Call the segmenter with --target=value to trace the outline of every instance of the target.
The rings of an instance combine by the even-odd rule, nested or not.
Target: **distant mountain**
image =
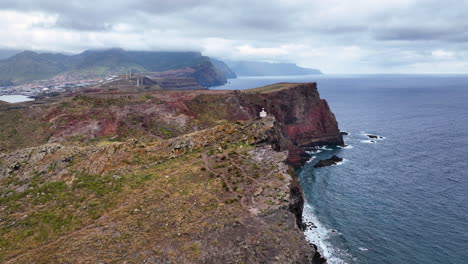
[[[0,49],[0,60],[2,60],[10,57],[16,54],[21,52],[21,50],[5,49]]]
[[[237,76],[235,72],[228,66],[227,67],[226,63],[220,60],[211,58],[211,61],[217,69],[221,71],[228,79],[233,79],[237,78]]]
[[[202,69],[210,74],[200,74],[199,80],[202,85],[207,86],[221,85],[227,82],[223,69],[218,69],[214,64],[209,57],[204,56],[198,52],[164,52],[126,51],[122,49],[108,49],[106,50],[88,50],[82,53],[75,55],[69,55],[49,53],[37,53],[29,51],[25,51],[3,60],[0,60],[0,83],[9,84],[17,84],[24,83],[36,80],[47,79],[61,73],[68,73],[79,74],[85,77],[94,77],[103,76],[111,74],[123,74],[129,71],[137,73],[148,72],[159,72],[185,68]],[[209,75],[209,79],[203,78]]]
[[[67,66],[60,61],[49,57],[49,54],[40,54],[28,51],[23,52],[15,55],[7,59],[0,61],[0,82],[5,83],[19,83],[48,78],[67,70]]]
[[[239,76],[263,76],[286,75],[303,75],[322,74],[320,70],[300,67],[295,64],[291,63],[271,63],[265,62],[243,61],[226,61],[227,65]]]

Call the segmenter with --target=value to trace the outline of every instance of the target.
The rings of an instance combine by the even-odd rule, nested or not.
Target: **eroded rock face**
[[[287,137],[297,146],[302,147],[314,146],[328,144],[340,145],[344,143],[338,127],[338,124],[326,101],[319,96],[316,83],[307,83],[303,84],[296,84],[286,88],[257,93],[247,93],[246,97],[255,108],[255,111],[260,111],[263,106],[267,112],[275,116],[277,120],[285,125]]]
[[[245,102],[249,116],[259,113],[263,107],[270,115],[274,115],[278,121],[280,129],[285,138],[289,139],[293,145],[282,142],[282,149],[288,149],[290,152],[289,163],[294,166],[299,166],[303,164],[307,155],[302,151],[316,146],[323,145],[344,145],[343,137],[339,130],[337,121],[330,109],[327,102],[319,96],[316,83],[292,84],[286,83],[278,84],[250,90],[245,90],[241,96],[243,97],[240,101]]]

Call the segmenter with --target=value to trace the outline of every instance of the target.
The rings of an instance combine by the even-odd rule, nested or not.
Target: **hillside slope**
[[[303,232],[302,213],[304,200],[301,188],[291,166],[301,166],[306,148],[319,144],[343,144],[336,120],[324,100],[320,99],[315,83],[298,84],[282,83],[244,91],[221,91],[201,90],[118,93],[88,92],[28,103],[0,105],[0,214],[0,263],[272,263],[325,263],[314,247],[306,242]],[[262,107],[270,114],[265,118],[257,118]]]
[[[0,130],[0,150],[10,150],[14,148],[31,146],[48,142],[78,141],[87,142],[100,138],[119,138],[124,139],[137,136],[143,139],[167,138],[181,135],[216,125],[220,122],[233,122],[239,120],[251,120],[257,118],[262,108],[276,117],[283,125],[283,131],[296,147],[306,148],[329,144],[343,144],[335,117],[324,100],[320,99],[315,83],[296,84],[292,83],[281,83],[260,88],[240,91],[201,90],[136,92],[81,93],[55,99],[49,99],[48,104],[38,101],[17,105],[6,111],[0,111],[0,116],[4,124]],[[296,156],[295,164],[299,162]],[[42,131],[34,134],[33,131]]]
[[[32,52],[25,51],[5,60],[0,61],[0,82],[7,83],[5,82],[18,83],[27,82],[29,81],[49,78],[65,71],[69,68],[67,65],[62,63],[61,59],[49,58],[48,54],[39,54]]]
[[[226,83],[226,76],[212,64],[210,59],[198,52],[159,52],[127,51],[120,49],[110,49],[108,50],[89,50],[80,54],[68,56],[68,55],[48,53],[38,53],[27,51],[17,54],[10,58],[4,60],[0,60],[0,83],[7,84],[17,84],[24,83],[36,80],[47,79],[59,74],[71,74],[83,76],[83,78],[98,77],[113,74],[124,74],[130,71],[135,73],[150,72],[157,72],[181,69],[193,69],[206,74],[194,78],[203,86],[209,87]]]

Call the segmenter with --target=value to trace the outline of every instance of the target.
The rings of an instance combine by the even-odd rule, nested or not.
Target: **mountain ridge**
[[[135,73],[150,72],[158,72],[186,68],[202,68],[209,71],[210,80],[196,79],[204,86],[212,86],[225,84],[227,81],[223,71],[218,70],[208,57],[203,55],[199,52],[154,51],[128,51],[121,49],[107,49],[105,50],[87,50],[79,54],[73,55],[66,55],[59,53],[39,53],[31,51],[24,51],[6,59],[0,61],[0,83],[9,84],[20,84],[43,79],[47,79],[60,74],[66,74],[70,73],[79,74],[85,77],[97,77],[113,74],[124,74],[130,71]]]

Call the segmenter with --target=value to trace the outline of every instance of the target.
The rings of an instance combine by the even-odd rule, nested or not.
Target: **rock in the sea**
[[[314,224],[315,223],[308,221],[310,222],[305,222],[304,225],[305,230],[309,229],[313,229],[318,227]]]
[[[367,136],[372,139],[383,139],[383,137],[375,135],[369,134]]]
[[[347,135],[345,136],[349,135],[349,133],[344,131],[341,131],[340,134],[343,135]]]
[[[318,168],[330,166],[334,165],[344,160],[341,158],[335,155],[334,155],[330,158],[325,160],[321,160],[314,165],[314,168]]]

